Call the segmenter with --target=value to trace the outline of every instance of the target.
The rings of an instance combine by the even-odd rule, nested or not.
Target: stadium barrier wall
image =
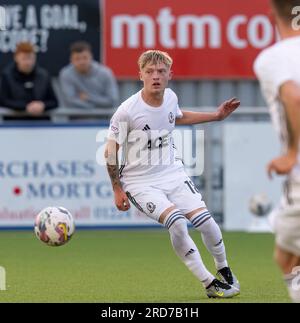
[[[61,108],[48,114],[50,121],[21,121],[5,120],[6,117],[20,117],[20,115],[5,109],[0,109],[0,228],[19,227],[32,227],[35,214],[44,207],[51,205],[61,205],[71,209],[79,226],[96,227],[146,227],[156,225],[151,221],[132,210],[128,213],[120,213],[114,208],[109,179],[105,168],[97,165],[95,161],[97,148],[96,135],[99,130],[107,128],[109,119],[114,109],[90,111],[82,111]],[[251,219],[248,209],[248,202],[252,194],[265,191],[276,205],[281,183],[269,183],[264,172],[266,161],[278,153],[266,108],[242,108],[224,123],[195,126],[195,129],[203,129],[205,138],[204,151],[204,174],[193,178],[215,218],[227,230],[247,230]],[[213,108],[190,108],[189,110],[213,111]],[[196,141],[193,145],[200,145]]]
[[[101,123],[70,123],[66,124],[40,123],[4,124],[0,125],[0,152],[6,152],[1,154],[0,163],[0,227],[5,228],[32,227],[37,213],[47,206],[63,206],[70,210],[74,217],[77,227],[93,227],[152,226],[156,224],[133,207],[127,212],[119,212],[115,206],[110,180],[107,173],[104,158],[104,146],[109,123],[105,121]]]
[[[48,206],[63,206],[69,209],[74,217],[76,225],[89,227],[98,226],[142,225],[150,223],[148,219],[136,215],[133,208],[128,212],[119,212],[114,206],[110,181],[104,166],[97,165],[96,160],[97,149],[99,149],[99,154],[104,153],[103,145],[97,148],[96,136],[99,131],[108,127],[86,124],[75,125],[67,124],[55,125],[51,124],[45,125],[39,123],[15,126],[0,126],[0,150],[6,154],[1,154],[0,169],[1,176],[0,195],[0,226],[5,228],[10,227],[28,227],[33,226],[35,215],[44,208]]]

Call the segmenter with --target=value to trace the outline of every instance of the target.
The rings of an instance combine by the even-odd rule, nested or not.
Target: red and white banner
[[[156,48],[166,51],[174,58],[173,70],[176,78],[254,78],[252,69],[253,61],[260,51],[274,43],[276,36],[275,28],[272,24],[269,17],[269,0],[253,0],[249,2],[237,0],[148,0],[144,1],[134,0],[102,0],[103,26],[103,62],[113,69],[118,78],[136,78],[138,73],[137,60],[139,56],[144,50]]]

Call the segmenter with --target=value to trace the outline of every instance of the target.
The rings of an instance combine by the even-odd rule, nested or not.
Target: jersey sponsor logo
[[[146,205],[147,208],[150,213],[153,213],[156,208],[156,205],[152,202],[148,202]]]
[[[148,140],[147,147],[149,150],[158,149],[162,149],[164,147],[168,147],[169,145],[170,140],[170,136],[168,133],[167,135],[160,137],[157,138],[151,141],[152,140]]]
[[[175,117],[173,113],[174,112],[170,112],[168,116],[169,122],[170,124],[174,123],[175,119]]]

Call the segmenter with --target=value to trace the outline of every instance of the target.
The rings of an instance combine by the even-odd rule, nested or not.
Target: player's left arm
[[[289,174],[297,162],[297,158],[299,150],[300,132],[300,85],[293,81],[286,81],[280,88],[279,93],[281,101],[285,109],[287,118],[289,137],[289,144],[287,153],[284,155],[274,159],[268,164],[267,169],[270,177],[272,177],[272,173],[274,172],[279,175],[284,175]]]
[[[204,123],[217,121],[221,121],[225,119],[240,106],[240,101],[235,98],[231,98],[233,99],[226,101],[219,106],[216,112],[209,113],[207,112],[182,111],[183,116],[180,118],[176,118],[176,125],[188,125]]]

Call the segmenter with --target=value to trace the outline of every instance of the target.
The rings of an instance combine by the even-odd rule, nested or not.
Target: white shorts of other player
[[[284,187],[284,194],[281,200],[280,206],[271,213],[269,220],[276,237],[276,244],[284,250],[300,257],[300,182],[287,181]]]
[[[202,196],[191,180],[184,171],[179,171],[170,178],[162,178],[161,180],[152,182],[148,181],[143,183],[131,183],[129,184],[123,183],[123,189],[127,194],[132,204],[155,221],[159,221],[161,214],[167,209],[173,206],[180,210],[183,214],[187,214],[197,209],[207,207],[202,199]]]

